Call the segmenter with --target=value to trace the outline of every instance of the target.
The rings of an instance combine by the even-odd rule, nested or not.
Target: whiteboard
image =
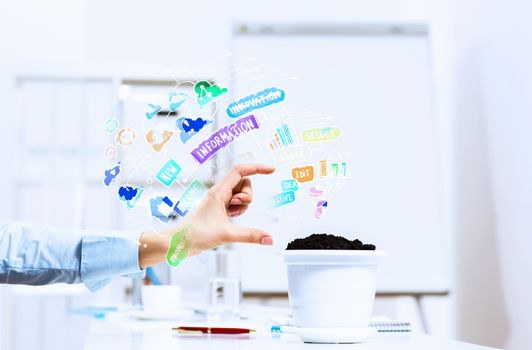
[[[287,205],[269,215],[261,204],[273,194],[292,166],[280,166],[275,176],[254,178],[255,204],[247,215],[238,220],[239,224],[263,228],[273,234],[275,243],[271,248],[242,245],[235,246],[242,256],[241,274],[243,290],[249,292],[286,292],[286,274],[281,252],[292,239],[318,232],[340,234],[351,239],[358,238],[388,252],[379,269],[378,292],[445,292],[449,289],[447,252],[448,232],[444,212],[439,131],[434,111],[429,40],[425,26],[318,26],[247,25],[235,27],[233,64],[232,93],[235,99],[274,85],[287,91],[284,103],[255,111],[262,118],[277,118],[281,115],[301,112],[308,120],[300,117],[293,127],[299,135],[302,128],[330,124],[341,128],[343,133],[340,138],[322,145],[312,145],[312,151],[322,151],[326,148],[336,156],[347,159],[351,178],[344,182],[341,189],[330,198],[328,212],[318,221],[304,205],[295,211]],[[259,160],[271,160],[254,140],[235,143],[233,154],[254,150]],[[255,71],[262,78],[255,82],[245,68]]]

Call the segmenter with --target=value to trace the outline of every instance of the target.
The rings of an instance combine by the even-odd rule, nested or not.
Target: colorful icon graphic
[[[114,145],[107,145],[104,151],[104,155],[105,159],[109,160],[113,160],[117,158],[118,150],[116,146]]]
[[[316,186],[312,186],[310,189],[310,195],[313,196],[318,196],[316,197],[323,195],[325,191],[320,187]]]
[[[283,101],[285,97],[285,91],[275,88],[267,88],[255,94],[250,95],[237,101],[232,103],[228,106],[226,111],[228,115],[232,118],[237,118],[256,109],[262,108],[270,105],[276,103]]]
[[[161,183],[167,187],[170,187],[175,180],[182,169],[176,161],[170,158],[157,174],[156,177]]]
[[[136,131],[132,128],[126,127],[128,128],[121,128],[118,132],[116,136],[116,142],[123,147],[127,147],[131,146],[134,142],[136,138]]]
[[[105,131],[109,134],[113,134],[118,128],[119,127],[119,123],[118,119],[111,117],[107,119],[104,124]]]
[[[218,97],[227,92],[229,90],[226,88],[220,88],[217,84],[212,85],[206,81],[198,81],[194,86],[194,90],[197,95],[197,103],[201,106],[203,106],[210,102],[217,97]]]
[[[187,118],[179,118],[176,122],[177,130],[181,130],[180,137],[182,143],[186,143],[190,138],[198,133],[202,129],[207,125],[213,123],[213,120],[207,120],[200,118],[195,119]]]
[[[285,180],[281,181],[281,185],[282,191],[294,191],[299,189],[298,185],[296,181],[292,179],[288,179],[290,180]]]
[[[270,198],[270,207],[273,208],[277,208],[284,205],[291,203],[295,201],[295,193],[292,191],[285,191]]]
[[[290,146],[275,152],[275,157],[278,163],[282,164],[286,164],[300,162],[309,161],[311,158],[311,151],[308,145],[297,145],[293,146]]]
[[[325,160],[320,160],[320,177],[325,178],[327,177],[327,161]]]
[[[314,178],[314,167],[310,165],[310,166],[301,167],[297,167],[292,169],[292,177],[296,180],[301,183],[305,182],[309,182],[313,180]]]
[[[274,134],[274,138],[269,142],[269,146],[270,150],[275,151],[285,148],[293,144],[294,140],[290,129],[287,123],[283,122],[279,128],[277,128]]]
[[[118,191],[119,199],[122,201],[126,202],[127,207],[130,209],[134,208],[135,205],[138,201],[139,200],[144,189],[143,186],[136,187],[128,186],[121,186]]]
[[[187,238],[187,232],[189,231],[187,227],[176,233],[172,235],[167,253],[166,258],[167,263],[172,267],[176,267],[188,256],[188,252],[190,248],[191,244]]]
[[[150,199],[150,208],[152,217],[157,219],[166,224],[169,220],[177,215],[184,217],[188,212],[188,210],[182,208],[179,201],[174,205],[173,201],[169,197],[166,196],[162,197],[158,197]]]
[[[169,222],[173,215],[173,203],[168,196],[162,196],[161,197],[151,198],[150,201],[150,209],[152,217],[153,217],[164,223]]]
[[[148,104],[148,106],[151,110],[145,113],[146,118],[149,120],[151,120],[156,114],[162,110],[162,106],[153,104]]]
[[[327,160],[320,160],[320,178],[344,178],[348,177],[347,168],[347,162],[337,162],[331,163],[329,169]]]
[[[174,132],[168,130],[164,130],[161,134],[161,132],[157,130],[149,130],[146,135],[146,140],[155,152],[160,152],[162,149],[174,134]]]
[[[324,200],[320,200],[317,204],[314,212],[314,216],[320,220],[327,210],[328,206],[328,202]]]
[[[177,201],[177,202],[173,209],[176,214],[182,217],[185,217],[189,210],[187,209],[182,208],[179,206],[182,206],[180,202],[181,201]]]
[[[169,110],[172,112],[176,111],[182,104],[188,100],[188,95],[184,93],[178,93],[174,91],[170,91],[168,99],[169,105]]]
[[[121,171],[120,161],[116,166],[110,169],[106,170],[105,169],[104,180],[104,185],[108,187],[110,186],[113,181],[117,178]]]
[[[313,128],[302,131],[302,137],[303,141],[308,142],[316,142],[333,140],[338,138],[342,133],[340,129],[336,127],[320,127],[316,128]]]
[[[238,120],[234,123],[227,125],[214,133],[209,138],[198,145],[198,147],[192,150],[191,155],[201,164],[202,164],[212,157],[217,152],[232,142],[242,134],[259,128],[259,124],[255,116],[251,115],[246,117],[245,117]]]
[[[182,216],[186,215],[186,212],[197,205],[203,198],[207,192],[207,188],[202,182],[197,179],[194,179],[185,190],[176,205],[177,209],[185,213],[182,214],[175,210],[178,214]]]

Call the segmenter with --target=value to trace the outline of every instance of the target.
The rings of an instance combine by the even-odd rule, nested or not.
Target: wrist
[[[147,267],[155,265],[164,261],[169,245],[169,241],[171,234],[163,235],[153,231],[147,231],[142,233],[139,242],[139,266],[143,269]]]

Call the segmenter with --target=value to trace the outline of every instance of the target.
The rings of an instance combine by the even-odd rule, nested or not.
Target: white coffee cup
[[[338,250],[287,250],[284,255],[287,266],[289,297],[295,326],[309,328],[334,327],[367,327],[369,323],[372,312],[376,288],[376,272],[379,259],[387,253],[380,251]]]
[[[176,314],[180,312],[181,286],[165,285],[143,285],[141,291],[143,308],[145,312],[164,314]]]

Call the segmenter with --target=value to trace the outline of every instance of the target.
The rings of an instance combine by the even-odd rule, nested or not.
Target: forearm
[[[16,222],[0,222],[0,283],[9,283],[38,285],[54,283],[85,283],[89,289],[96,290],[106,284],[110,278],[125,275],[143,275],[139,267],[137,255],[138,249],[138,235],[130,236],[125,232],[60,230],[52,227]]]

